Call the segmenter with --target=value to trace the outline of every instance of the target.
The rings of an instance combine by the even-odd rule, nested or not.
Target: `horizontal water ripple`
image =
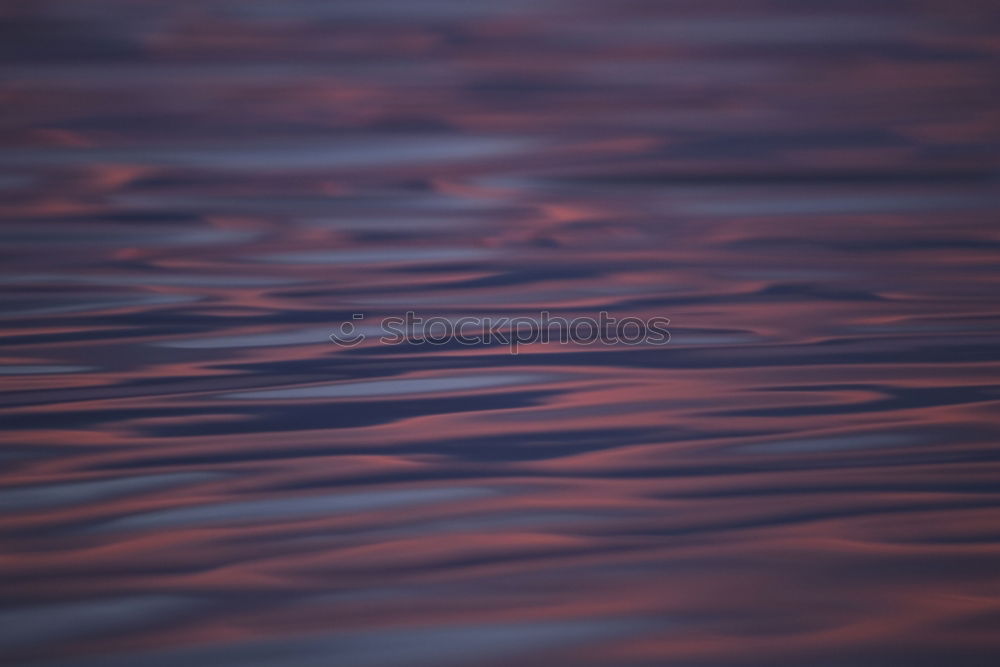
[[[0,305],[5,325],[0,340],[0,541],[0,662],[21,665],[437,666],[721,667],[878,665],[981,667],[999,654],[1000,399],[997,70],[1000,19],[990,2],[917,0],[872,6],[772,0],[641,1],[325,0],[59,0],[5,7],[0,92],[6,122],[0,134]],[[413,311],[424,318],[598,317],[669,318],[667,345],[536,344],[379,342],[380,320]],[[348,322],[368,338],[350,349],[329,339]]]

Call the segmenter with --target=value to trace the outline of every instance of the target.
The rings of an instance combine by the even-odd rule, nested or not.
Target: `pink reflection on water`
[[[9,112],[0,164],[3,312],[0,417],[4,424],[0,573],[7,583],[0,610],[0,651],[16,664],[89,665],[661,665],[985,664],[997,651],[997,357],[996,18],[984,2],[928,0],[883,8],[796,6],[774,1],[693,3],[371,1],[367,3],[83,2],[4,9],[11,26],[0,96]],[[525,345],[515,357],[502,346],[332,345],[327,334],[357,312],[369,323],[412,309],[426,316],[622,316],[671,318],[669,346]]]

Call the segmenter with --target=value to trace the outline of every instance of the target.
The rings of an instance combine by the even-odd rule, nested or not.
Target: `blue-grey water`
[[[39,0],[0,7],[0,426],[0,663],[44,667],[492,667],[994,666],[1000,659],[1000,85],[1000,11],[988,0],[796,0]],[[392,344],[377,340],[381,321],[412,311],[425,317],[622,317],[669,318],[669,344],[534,343],[513,354],[503,342]],[[329,339],[348,322],[367,337],[352,346]]]

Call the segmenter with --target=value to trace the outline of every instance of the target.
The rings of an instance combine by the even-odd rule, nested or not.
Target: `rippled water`
[[[321,0],[55,0],[0,9],[2,262],[2,476],[0,649],[10,664],[89,666],[728,666],[994,665],[1000,657],[1000,263],[998,163],[1000,16],[988,0],[843,1]],[[562,316],[670,317],[668,346],[535,344],[512,356],[504,345],[333,345],[327,334],[359,313],[367,325],[411,309],[425,316],[531,316],[543,309]]]

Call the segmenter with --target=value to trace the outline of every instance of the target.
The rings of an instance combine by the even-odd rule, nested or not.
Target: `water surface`
[[[55,666],[413,667],[458,665],[707,666],[994,665],[1000,653],[1000,251],[998,178],[1000,17],[991,1],[635,0],[368,0],[361,2],[230,0],[48,0],[0,9],[0,204],[2,255],[0,554],[0,653],[9,664]],[[669,345],[528,345],[512,356],[505,345],[334,345],[327,335],[359,313],[362,329],[409,310],[437,317],[560,315],[670,318]]]

